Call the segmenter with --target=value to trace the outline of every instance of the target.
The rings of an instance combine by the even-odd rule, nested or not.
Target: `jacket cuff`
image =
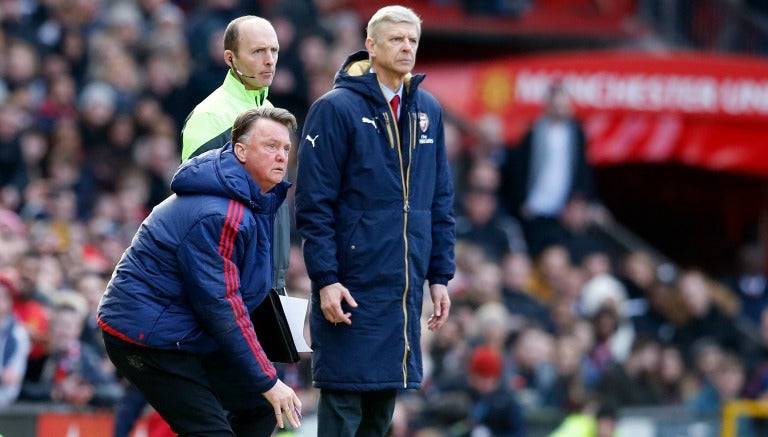
[[[262,390],[263,390],[262,393],[264,393],[268,391],[274,387],[279,379],[278,376],[275,376],[272,380],[265,385]]]
[[[442,285],[446,285],[446,287],[450,279],[452,279],[452,275],[434,275],[429,278],[428,279],[430,285],[434,285],[437,284]]]
[[[314,284],[320,289],[328,285],[339,282],[336,273],[327,271],[325,272],[321,272],[312,276],[311,278]]]

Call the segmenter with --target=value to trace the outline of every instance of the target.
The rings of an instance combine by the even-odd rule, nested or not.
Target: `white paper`
[[[293,297],[280,294],[280,298],[296,348],[298,352],[312,352],[304,337],[304,332],[305,318],[307,311],[308,303],[307,299]]]

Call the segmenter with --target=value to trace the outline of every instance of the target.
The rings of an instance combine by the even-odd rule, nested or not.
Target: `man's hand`
[[[278,379],[277,383],[269,390],[262,394],[273,407],[279,428],[284,429],[283,414],[287,419],[292,428],[297,428],[301,426],[300,419],[302,418],[301,414],[302,404],[300,400],[293,390],[280,380]]]
[[[430,287],[430,292],[433,303],[433,313],[428,320],[428,328],[430,331],[434,331],[440,328],[448,318],[451,304],[447,288],[445,285],[439,284],[432,284]]]
[[[350,306],[354,308],[358,306],[347,288],[337,282],[323,287],[319,292],[321,309],[326,319],[330,322],[335,324],[341,322],[351,326],[351,312],[344,313],[341,306],[342,299]]]

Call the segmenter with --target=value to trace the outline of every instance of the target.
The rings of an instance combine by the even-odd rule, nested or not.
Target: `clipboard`
[[[268,295],[257,308],[251,312],[250,317],[259,342],[270,361],[284,363],[298,363],[300,359],[292,331],[285,314],[280,295],[275,289],[271,289]]]

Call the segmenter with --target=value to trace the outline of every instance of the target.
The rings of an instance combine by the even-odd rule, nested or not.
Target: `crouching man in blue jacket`
[[[98,309],[98,321],[103,331],[109,357],[121,373],[143,393],[148,401],[179,436],[270,436],[277,426],[284,428],[284,417],[292,427],[300,426],[301,403],[294,391],[277,378],[275,368],[264,353],[258,338],[272,333],[255,331],[248,315],[267,295],[272,284],[271,263],[271,240],[274,215],[286,196],[290,183],[284,180],[291,143],[289,134],[297,128],[295,117],[285,109],[261,107],[241,113],[234,122],[230,142],[221,149],[209,151],[182,164],[171,182],[172,195],[155,208],[143,223],[116,268]]]

